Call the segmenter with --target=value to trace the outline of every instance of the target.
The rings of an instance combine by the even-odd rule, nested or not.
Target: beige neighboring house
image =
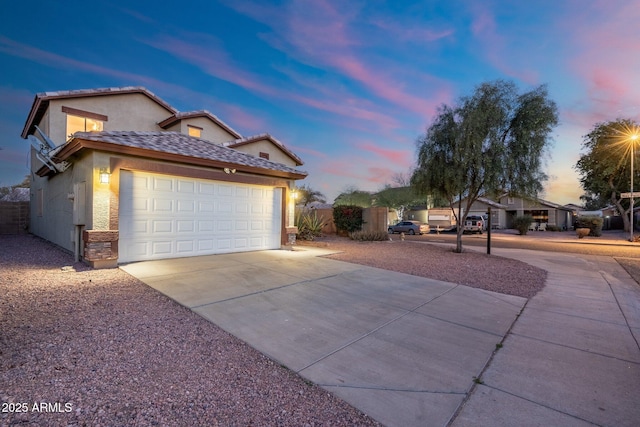
[[[21,136],[31,141],[31,232],[62,247],[96,268],[134,261],[281,248],[295,238],[293,189],[297,180],[305,178],[307,174],[297,169],[304,162],[283,144],[268,134],[245,138],[209,111],[180,112],[143,87],[116,88],[47,92],[36,95]]]
[[[544,229],[548,226],[556,226],[562,229],[569,229],[573,226],[574,208],[566,206],[562,206],[542,199],[530,199],[505,195],[499,197],[497,201],[484,197],[479,197],[470,207],[468,215],[479,215],[488,219],[489,208],[491,208],[491,225],[493,229],[508,229],[513,227],[513,219],[518,216],[531,215],[537,229]],[[408,211],[408,219],[416,219],[428,223],[433,227],[432,222],[443,228],[455,225],[454,215],[449,207],[427,209],[422,207],[418,207]],[[432,217],[440,217],[445,212],[448,220],[436,222],[430,220],[432,213],[437,213]]]
[[[506,227],[511,229],[513,220],[516,216],[531,215],[535,224],[544,228],[547,226],[555,226],[561,229],[570,229],[573,225],[573,208],[564,206],[552,202],[541,199],[533,199],[514,197],[504,195],[500,197],[500,203],[506,206]]]

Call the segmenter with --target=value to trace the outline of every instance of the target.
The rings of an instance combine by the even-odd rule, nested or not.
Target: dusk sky
[[[269,132],[302,158],[309,177],[303,182],[324,193],[330,201],[349,186],[368,191],[380,190],[396,173],[408,173],[416,163],[416,139],[426,131],[440,104],[451,104],[486,80],[512,79],[523,92],[544,83],[559,108],[560,122],[553,135],[553,145],[546,162],[546,171],[551,177],[541,198],[561,204],[579,202],[581,190],[574,166],[579,156],[583,137],[597,122],[626,117],[640,122],[640,4],[639,0],[387,1],[292,0],[274,1],[188,1],[169,3],[154,1],[69,1],[36,1],[4,2],[0,25],[0,186],[18,184],[28,172],[29,142],[19,137],[36,92],[128,86],[143,86],[182,112],[207,109],[245,136]]]

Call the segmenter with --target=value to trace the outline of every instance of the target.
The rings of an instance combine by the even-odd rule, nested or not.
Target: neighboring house
[[[533,221],[539,225],[542,224],[559,227],[561,229],[570,229],[573,224],[573,216],[574,212],[572,208],[553,203],[542,199],[534,199],[515,197],[504,194],[499,200],[501,204],[506,206],[505,212],[506,216],[506,228],[511,228],[513,219],[517,216],[530,215],[533,217]]]
[[[527,214],[533,216],[534,223],[557,226],[563,229],[569,229],[573,224],[573,209],[540,199],[528,199],[503,195],[496,201],[483,197],[478,198],[471,207],[467,215],[479,215],[486,218],[491,207],[491,228],[496,229],[505,229],[512,228],[513,220],[516,216],[521,216]],[[427,209],[421,206],[412,208],[408,213],[408,219],[416,219],[430,224],[429,218],[431,210],[437,213],[436,217],[440,218],[445,210],[449,217],[448,221],[453,225],[455,221],[452,214],[447,213],[452,210],[448,207]],[[445,224],[438,223],[439,227],[446,228]]]
[[[21,136],[32,141],[31,168],[31,232],[73,252],[94,267],[112,267],[119,263],[143,260],[279,248],[295,235],[292,191],[296,180],[305,178],[307,174],[295,168],[303,164],[300,158],[268,134],[245,138],[214,115],[206,111],[180,112],[143,87],[117,88],[40,93],[36,95]]]

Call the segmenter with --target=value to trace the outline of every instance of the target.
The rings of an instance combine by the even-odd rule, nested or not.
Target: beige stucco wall
[[[88,201],[92,186],[93,156],[87,156],[76,159],[66,171],[55,175],[50,178],[42,178],[32,173],[31,193],[30,232],[52,242],[65,249],[73,252],[78,233],[73,221],[74,197],[74,184],[85,182],[85,196]],[[84,207],[85,228],[91,228],[93,224],[91,213],[91,207],[88,203]],[[40,189],[42,193],[43,203],[42,214],[39,216],[39,207],[38,196]]]
[[[295,167],[296,165],[295,161],[270,141],[266,140],[261,140],[248,144],[239,146],[233,149],[258,157],[259,157],[260,152],[264,152],[269,153],[269,160],[278,163],[286,165],[286,166]]]
[[[201,138],[202,139],[216,143],[221,143],[235,140],[237,138],[206,117],[195,117],[181,120],[179,129],[175,130],[188,136],[188,126],[191,125],[202,129]]]
[[[169,117],[172,113],[143,94],[131,93],[130,94],[110,95],[83,98],[51,99],[48,111],[41,123],[47,120],[47,124],[39,125],[43,130],[48,129],[49,136],[59,146],[67,140],[66,129],[66,113],[62,112],[62,106],[108,116],[108,120],[104,124],[104,131],[162,131],[157,123]]]

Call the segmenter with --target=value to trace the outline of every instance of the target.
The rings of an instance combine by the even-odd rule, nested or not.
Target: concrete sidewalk
[[[439,281],[317,257],[330,251],[306,247],[303,251],[270,251],[145,262],[122,266],[124,270],[206,318],[302,376],[332,392],[370,416],[388,426],[444,426],[450,421],[473,387],[475,378],[481,375],[496,348],[521,312],[525,299]]]
[[[640,424],[640,287],[612,258],[506,249],[493,249],[495,255],[519,259],[549,271],[546,288],[529,301],[504,343],[482,376],[482,383],[477,386],[453,422],[453,426],[529,426],[636,426]]]

